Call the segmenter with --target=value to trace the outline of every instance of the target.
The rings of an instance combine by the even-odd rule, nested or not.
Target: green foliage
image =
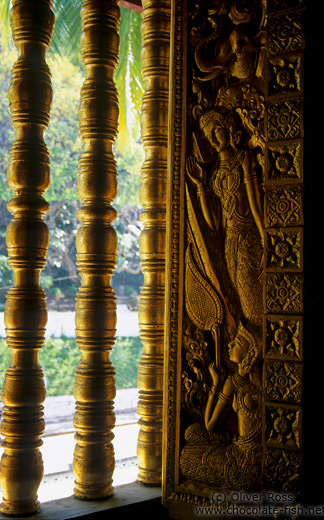
[[[110,357],[116,372],[116,385],[117,389],[133,388],[137,388],[137,380],[138,364],[142,351],[142,344],[139,337],[117,337]]]
[[[76,188],[78,165],[82,148],[79,132],[78,114],[80,97],[80,92],[84,79],[82,71],[76,66],[72,64],[68,58],[63,56],[48,60],[52,76],[53,98],[50,123],[48,129],[45,134],[45,140],[50,153],[51,167],[51,185],[45,196],[49,202],[62,201],[77,201],[78,199]]]
[[[53,5],[53,9],[55,16],[55,24],[51,47],[50,51],[55,55],[68,56],[74,64],[78,65],[80,64],[81,52],[80,40],[81,34],[81,8],[82,0],[54,0]]]
[[[118,293],[118,285],[122,285],[126,287],[132,287],[132,290],[138,293],[143,282],[141,272],[138,237],[142,227],[139,218],[142,209],[139,202],[139,194],[140,174],[141,166],[144,160],[144,154],[142,146],[138,143],[133,142],[131,154],[126,153],[116,152],[116,157],[118,168],[118,183],[119,189],[115,204],[118,216],[114,224],[118,238],[117,266],[115,274],[113,278],[113,283],[116,287]]]
[[[42,274],[42,284],[50,299],[74,299],[80,279],[76,269],[76,259],[75,238],[80,225],[77,214],[80,203],[77,193],[77,175],[79,159],[82,152],[82,146],[79,134],[78,114],[80,90],[84,79],[82,71],[65,56],[57,55],[48,59],[51,70],[53,89],[53,100],[49,127],[45,134],[45,140],[50,153],[51,167],[51,185],[44,197],[50,202],[50,209],[45,218],[50,231],[50,242],[45,270]],[[139,195],[140,169],[145,157],[141,143],[131,140],[131,150],[124,149],[120,146],[115,149],[118,172],[119,191],[114,204],[119,216],[114,224],[118,237],[118,260],[116,272],[113,282],[117,295],[119,280],[138,294],[142,283],[140,268],[138,237],[141,226],[139,219],[140,212]],[[10,148],[15,137],[15,133],[11,125],[7,96],[0,96],[0,255],[6,256],[5,232],[11,217],[5,206],[13,194],[7,186],[6,175]],[[17,53],[11,49],[0,50],[0,93],[8,90],[11,68]],[[0,307],[4,305],[6,291],[0,289]],[[8,286],[4,279],[0,281],[2,286]],[[128,274],[120,279],[120,273]]]
[[[9,110],[8,91],[12,66],[16,58],[16,53],[12,48],[5,51],[0,48],[0,200],[9,200],[12,195],[10,190],[7,184],[6,175],[9,157],[9,151],[15,135],[11,122]],[[1,218],[4,215],[2,207],[1,209]]]
[[[43,368],[45,375],[47,396],[69,395],[73,395],[73,386],[75,369],[79,361],[80,356],[79,351],[74,338],[60,337],[62,338],[46,338],[44,347],[40,350],[39,359],[40,364]]]
[[[124,152],[130,150],[130,142],[139,140],[140,130],[139,126],[142,98],[144,91],[144,85],[141,73],[141,14],[129,9],[121,8],[120,43],[119,64],[114,77],[119,96],[119,103],[121,108],[119,119],[119,135],[117,143],[117,149]]]
[[[119,94],[120,115],[119,126],[120,138],[118,146],[129,149],[129,139],[137,140],[140,133],[140,110],[141,102],[144,91],[144,85],[141,73],[141,34],[140,30],[141,20],[141,14],[132,10],[120,7],[121,15],[119,31],[120,37],[119,64],[114,77]],[[55,58],[66,57],[77,67],[81,68],[81,46],[80,42],[81,32],[81,10],[82,0],[53,0],[53,11],[55,15],[55,25],[49,55]],[[1,0],[0,13],[0,45],[4,47],[12,45],[11,38],[9,15],[10,0]]]
[[[73,395],[74,375],[75,369],[79,361],[80,354],[74,338],[60,337],[62,338],[46,338],[44,347],[40,350],[39,361],[45,373],[46,387],[48,396]],[[133,388],[137,388],[137,366],[142,350],[142,345],[139,337],[118,337],[111,353],[111,360],[116,373],[116,383],[117,389]],[[6,347],[6,343],[4,339],[0,339],[0,384],[2,389],[5,372],[10,363],[10,350]]]
[[[50,233],[50,243],[47,259],[47,265],[41,276],[41,283],[50,297],[74,299],[79,283],[75,265],[75,237],[80,224],[76,214],[80,204],[76,190],[78,163],[82,150],[78,125],[79,96],[84,77],[80,62],[80,45],[81,23],[80,12],[81,0],[54,0],[53,5],[56,23],[48,62],[51,70],[54,96],[49,127],[45,135],[45,140],[50,153],[51,167],[51,185],[45,196],[50,203],[50,210],[46,218]],[[142,280],[139,258],[138,237],[141,226],[139,221],[140,207],[138,194],[140,170],[144,157],[140,143],[139,116],[144,86],[141,75],[140,55],[141,51],[140,14],[121,8],[120,41],[120,59],[115,79],[119,94],[120,111],[119,128],[120,137],[115,148],[119,180],[119,191],[115,204],[118,214],[115,226],[119,240],[118,253],[118,265],[113,279],[115,286],[123,282],[126,294],[131,294],[135,303]],[[15,138],[15,132],[11,124],[7,94],[12,66],[18,54],[12,44],[9,26],[9,10],[10,0],[1,0],[0,11],[0,311],[3,310],[7,285],[12,285],[12,272],[8,266],[5,233],[11,218],[5,204],[13,197],[6,181],[6,174],[11,146]],[[73,338],[47,338],[40,354],[40,362],[45,370],[48,395],[72,394],[75,368],[79,359],[79,351]],[[111,357],[116,373],[117,389],[137,387],[137,365],[142,349],[140,338],[117,338]],[[5,371],[10,362],[10,353],[4,339],[0,339],[0,381],[1,387]]]
[[[13,275],[12,271],[9,266],[7,257],[3,255],[0,254],[0,312],[4,312],[4,307],[5,295],[8,289],[12,284],[13,279]]]

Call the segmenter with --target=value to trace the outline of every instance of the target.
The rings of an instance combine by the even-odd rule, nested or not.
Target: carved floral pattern
[[[292,449],[301,448],[301,408],[297,407],[284,407],[284,405],[278,406],[274,406],[266,405],[265,410],[265,442],[267,446],[282,447]]]
[[[298,56],[281,57],[269,59],[268,68],[269,77],[268,80],[268,96],[299,92],[301,92],[301,57],[297,55]]]
[[[301,224],[302,220],[301,210],[302,192],[300,186],[295,187],[275,188],[267,190],[266,195],[266,216],[269,227],[286,226],[292,225],[296,226]]]
[[[302,300],[301,296],[302,282],[299,275],[287,274],[284,275],[280,274],[268,273],[266,277],[266,304],[268,312],[276,312],[280,313],[285,312],[289,313],[292,312],[302,312]]]
[[[302,354],[302,330],[301,317],[288,318],[286,317],[268,317],[267,315],[265,329],[266,327],[265,350],[266,356],[280,357],[282,358],[286,357],[292,359],[301,360]]]
[[[200,499],[201,486],[196,487],[196,481],[209,486],[213,480],[207,480],[202,454],[204,441],[214,455],[210,468],[212,479],[217,475],[215,460],[219,461],[220,471],[226,470],[221,458],[237,446],[232,441],[215,451],[217,432],[206,432],[200,419],[195,437],[192,421],[193,405],[204,415],[207,377],[204,373],[210,358],[214,359],[214,346],[209,330],[202,334],[187,330],[185,298],[187,294],[182,278],[185,262],[184,249],[193,238],[197,247],[196,261],[201,273],[214,284],[220,296],[226,322],[232,312],[235,321],[241,310],[233,298],[235,291],[227,278],[212,278],[210,264],[214,267],[217,276],[229,267],[215,255],[206,255],[217,243],[222,256],[224,238],[214,225],[216,216],[222,224],[222,207],[212,184],[212,174],[220,182],[218,162],[222,141],[213,139],[216,127],[226,130],[226,125],[200,125],[200,118],[212,110],[226,115],[226,109],[238,115],[238,132],[231,126],[231,145],[239,151],[248,149],[256,167],[254,174],[245,177],[261,189],[261,212],[265,243],[265,275],[259,278],[263,283],[263,310],[264,314],[263,349],[265,357],[263,377],[263,397],[267,402],[258,417],[260,428],[262,421],[263,455],[262,475],[269,489],[294,489],[299,478],[301,437],[301,409],[296,406],[301,396],[302,320],[302,282],[302,168],[303,106],[301,13],[284,13],[283,10],[302,6],[301,0],[274,0],[255,2],[224,0],[208,5],[194,1],[188,3],[188,12],[181,2],[175,2],[175,68],[173,108],[174,112],[171,201],[173,217],[171,229],[172,241],[169,257],[173,268],[168,293],[172,298],[173,282],[177,282],[174,300],[170,301],[171,313],[167,328],[167,341],[170,345],[169,362],[168,416],[167,455],[167,495],[171,500],[189,503]],[[231,330],[221,324],[219,337],[221,368],[225,373],[234,369],[225,362],[224,352],[227,344],[223,337]],[[201,473],[201,480],[197,479],[197,473],[182,472],[184,448],[192,449],[187,467]],[[206,231],[201,201],[209,201],[212,209],[208,223],[211,231]],[[184,39],[182,19],[188,19],[188,53],[186,57],[181,46]],[[187,106],[183,96],[183,64],[188,61]],[[235,170],[232,166],[223,188],[235,188]],[[178,159],[182,151],[184,158],[196,156],[189,172]],[[176,196],[182,181],[187,190],[182,206]],[[259,32],[246,34],[245,29],[252,20]],[[181,395],[181,415],[172,400]],[[227,458],[232,467],[238,459],[231,456]],[[266,50],[268,58],[268,78],[265,69]],[[238,261],[232,251],[230,257],[236,266]],[[269,26],[267,43],[265,37],[266,22]],[[185,133],[182,126],[185,119],[187,124]],[[234,431],[232,422],[228,427],[230,432]],[[181,367],[178,361],[181,347]],[[252,9],[243,11],[242,5]],[[252,16],[262,13],[260,19]],[[191,216],[188,199],[193,210]]]
[[[295,491],[298,487],[300,477],[301,457],[300,453],[293,451],[284,451],[280,449],[267,449],[265,452],[265,478],[267,489],[278,489],[284,491]]]
[[[302,158],[301,147],[301,142],[286,143],[277,145],[269,145],[267,151],[267,176],[270,181],[282,181],[286,180],[293,181],[301,181],[302,175],[302,166],[301,162]]]
[[[268,60],[268,82],[266,106],[266,129],[267,147],[266,151],[265,200],[265,310],[264,329],[264,348],[263,385],[265,404],[263,419],[264,473],[264,483],[267,488],[298,493],[300,484],[301,452],[301,409],[295,405],[302,400],[302,316],[297,316],[303,312],[302,296],[303,240],[302,184],[303,180],[303,49],[304,45],[302,19],[303,0],[267,0],[268,26],[267,40]]]
[[[300,99],[285,99],[279,101],[269,102],[267,109],[268,124],[267,127],[268,137],[269,141],[273,141],[289,139],[296,139],[302,137],[301,122],[301,113],[302,105]]]
[[[293,270],[300,270],[302,262],[301,255],[301,243],[302,245],[301,229],[281,229],[279,230],[267,230],[266,235],[266,267],[270,269],[277,269],[284,270],[288,269]]]
[[[301,391],[302,367],[300,363],[289,362],[285,362],[277,360],[271,360],[267,359],[265,363],[264,375],[265,377],[265,398],[271,400],[278,401],[293,402],[298,403],[301,399]]]
[[[269,20],[269,53],[272,55],[276,55],[283,52],[294,52],[301,49],[302,43],[301,14],[297,12],[276,17]]]
[[[186,352],[186,362],[188,369],[182,372],[182,398],[184,407],[191,415],[197,419],[202,418],[202,412],[208,396],[209,387],[205,381],[208,376],[208,365],[211,361],[208,349],[208,344],[206,341],[204,332],[187,324],[183,337],[183,345]]]

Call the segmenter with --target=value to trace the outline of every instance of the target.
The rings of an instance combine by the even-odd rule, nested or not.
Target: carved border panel
[[[302,439],[302,418],[303,302],[303,97],[304,90],[303,75],[304,51],[303,26],[303,2],[288,2],[284,1],[268,1],[267,59],[268,81],[266,104],[266,130],[267,134],[266,157],[267,163],[265,183],[265,222],[266,228],[265,267],[264,372],[263,448],[264,452],[263,467],[265,487],[298,493],[300,487]],[[278,471],[282,466],[285,471]]]

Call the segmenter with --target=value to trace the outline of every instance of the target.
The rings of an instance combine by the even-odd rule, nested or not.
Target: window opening
[[[45,136],[51,162],[51,186],[44,196],[50,204],[50,210],[45,219],[51,233],[46,266],[41,275],[41,284],[47,295],[48,322],[45,343],[39,355],[45,374],[47,396],[44,404],[45,430],[41,452],[43,456],[45,475],[38,494],[41,502],[72,495],[74,483],[72,463],[75,442],[73,420],[75,406],[73,395],[74,372],[79,359],[79,350],[75,342],[74,319],[75,296],[81,280],[75,265],[75,237],[80,224],[76,214],[80,203],[76,191],[78,163],[82,149],[78,126],[78,108],[84,75],[80,64],[81,0],[73,2],[55,1],[54,6],[56,21],[51,50],[46,58],[52,74],[53,98],[50,124]],[[118,235],[118,263],[112,282],[117,299],[117,327],[116,342],[110,357],[116,372],[117,395],[115,402],[116,420],[114,445],[116,458],[116,468],[114,474],[114,486],[136,480],[137,470],[136,446],[138,429],[136,408],[137,400],[137,365],[142,351],[137,316],[138,300],[143,280],[139,257],[138,238],[140,231],[139,177],[144,154],[140,139],[139,117],[143,90],[140,59],[141,42],[140,29],[141,18],[140,9],[130,10],[127,2],[121,2],[120,49],[120,62],[115,79],[120,103],[119,136],[114,152],[118,167],[119,193],[113,205],[119,213],[114,225]],[[12,272],[8,265],[5,238],[6,228],[12,218],[5,206],[13,195],[6,182],[9,152],[16,133],[11,124],[7,96],[12,66],[18,55],[11,39],[8,16],[10,0],[3,4],[0,22],[3,36],[0,45],[0,233],[0,387],[2,388],[5,372],[10,362],[10,352],[5,343],[4,312],[6,294],[12,283]]]

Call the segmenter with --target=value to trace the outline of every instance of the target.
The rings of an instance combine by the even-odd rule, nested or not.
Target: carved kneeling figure
[[[225,488],[240,489],[257,489],[259,485],[261,468],[261,456],[260,443],[261,429],[259,400],[260,396],[260,387],[251,379],[259,351],[253,336],[240,324],[234,341],[229,344],[229,357],[231,361],[237,364],[237,371],[232,375],[228,375],[222,385],[220,375],[212,362],[209,368],[213,383],[209,396],[205,413],[205,425],[199,424],[193,424],[188,427],[185,433],[185,444],[180,455],[180,468],[184,477],[207,484]],[[220,429],[231,407],[237,415],[238,435],[234,436],[224,430]]]

